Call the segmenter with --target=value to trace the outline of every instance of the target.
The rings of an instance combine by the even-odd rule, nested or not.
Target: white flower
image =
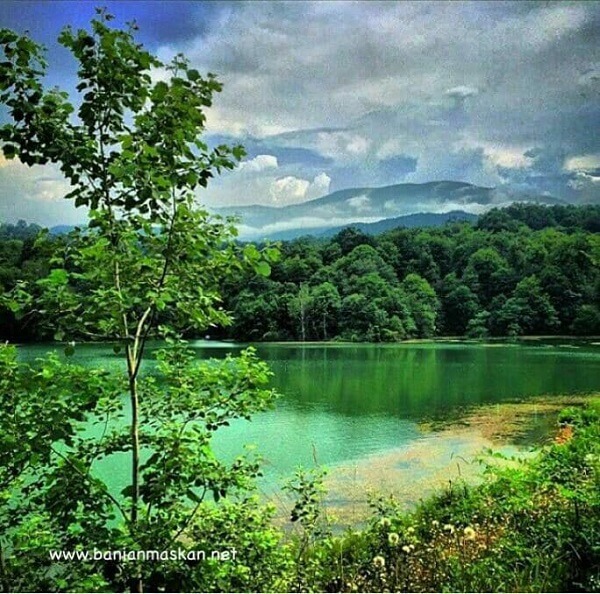
[[[388,541],[390,545],[395,546],[399,543],[400,538],[398,534],[394,532],[390,532],[388,536]]]
[[[464,529],[464,536],[466,540],[474,540],[476,536],[476,532],[475,531],[472,527],[469,526]]]
[[[384,568],[385,566],[385,561],[384,557],[380,556],[377,556],[373,558],[373,563],[376,567],[380,568]]]

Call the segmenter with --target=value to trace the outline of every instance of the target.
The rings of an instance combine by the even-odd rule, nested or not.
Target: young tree
[[[414,320],[419,337],[430,337],[434,335],[436,330],[436,322],[439,309],[439,301],[435,291],[425,279],[416,274],[408,274],[400,285],[406,294],[411,314]]]
[[[151,568],[130,559],[117,564],[88,560],[80,573],[48,559],[47,549],[167,549],[176,543],[184,547],[196,524],[211,513],[208,498],[217,501],[237,490],[243,499],[258,468],[255,462],[241,458],[228,465],[216,459],[210,447],[212,433],[235,417],[246,417],[270,405],[275,394],[265,387],[270,374],[251,349],[222,363],[198,361],[179,339],[182,334],[229,322],[217,291],[222,278],[249,266],[265,276],[277,251],[247,246],[241,254],[233,242],[236,232],[233,222],[215,219],[195,204],[195,190],[205,187],[214,174],[230,168],[244,155],[242,147],[219,146],[211,150],[201,138],[205,123],[204,111],[221,87],[213,74],[203,77],[180,55],[164,65],[134,41],[135,24],[123,31],[109,26],[112,16],[100,9],[90,31],[65,29],[58,39],[78,61],[79,103],[70,103],[67,93],[42,86],[46,65],[40,45],[9,30],[1,30],[0,97],[13,121],[0,129],[4,155],[29,165],[55,163],[72,186],[67,198],[88,211],[89,228],[75,231],[53,259],[51,274],[32,285],[19,285],[6,300],[12,310],[34,316],[38,324],[52,325],[57,340],[97,339],[112,342],[123,363],[122,375],[86,370],[50,358],[38,368],[17,362],[14,348],[2,348],[0,406],[2,464],[0,510],[2,550],[12,554],[0,564],[1,580],[7,588],[42,589],[92,589],[108,585],[120,589],[191,589],[210,588],[207,582],[192,581],[203,573],[175,560]],[[96,470],[99,460],[120,460],[128,456],[131,477],[119,492],[111,491]],[[156,366],[145,365],[150,338],[167,339],[168,347],[158,351]],[[38,546],[35,572],[18,554],[25,548]],[[103,427],[100,438],[82,430],[92,422]],[[165,80],[154,80],[152,72],[162,68]]]
[[[335,286],[329,282],[324,282],[311,289],[310,312],[310,316],[315,331],[315,335],[319,337],[323,340],[327,340],[334,334],[336,321],[341,305],[341,298]]]
[[[299,325],[299,335],[302,342],[306,341],[307,335],[307,322],[311,299],[311,293],[307,284],[301,284],[301,285],[296,295],[289,301],[288,308],[290,316],[296,320]]]

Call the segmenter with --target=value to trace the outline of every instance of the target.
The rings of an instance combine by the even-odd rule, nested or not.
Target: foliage
[[[436,229],[399,229],[374,237],[347,229],[330,240],[303,238],[282,244],[280,261],[276,262],[270,257],[272,272],[269,279],[238,271],[234,278],[225,274],[214,289],[224,296],[224,308],[233,311],[233,324],[212,329],[210,334],[250,340],[353,340],[394,341],[417,337],[457,335],[476,337],[530,334],[599,335],[598,306],[600,244],[593,223],[595,210],[591,207],[546,207],[534,205],[514,205],[481,218],[476,228],[466,224],[455,224]],[[10,290],[21,280],[46,277],[52,257],[60,253],[64,239],[47,237],[46,243],[29,239],[23,244],[0,240],[0,281]],[[0,330],[7,339],[18,333],[21,338],[51,337],[41,320],[18,319],[6,308],[0,324]],[[513,217],[529,218],[535,216],[546,221],[561,221],[534,231]],[[513,222],[509,229],[488,224],[496,216]],[[414,274],[428,283],[415,285]]]
[[[436,336],[461,335],[476,337],[534,334],[598,334],[598,320],[600,240],[594,225],[597,207],[544,207],[536,205],[514,205],[504,210],[495,210],[481,218],[476,228],[469,224],[453,224],[434,229],[397,229],[374,237],[355,230],[344,230],[330,240],[303,238],[284,243],[281,248],[281,260],[274,265],[269,281],[254,282],[246,277],[223,284],[223,293],[234,320],[230,330],[220,334],[239,339],[266,340],[311,340],[338,339],[362,341],[389,341]],[[323,297],[316,297],[326,286],[329,304],[323,325]],[[501,219],[514,223],[499,226],[492,222]],[[536,217],[544,220],[544,225],[531,223]],[[529,220],[534,229],[522,223],[520,219]]]
[[[73,356],[75,340],[110,340],[122,365],[113,372],[84,370],[52,356],[32,364],[19,362],[14,347],[3,346],[0,351],[1,500],[0,579],[5,590],[142,590],[146,582],[152,590],[172,590],[175,576],[189,575],[182,562],[169,559],[155,565],[128,560],[86,559],[75,572],[71,563],[52,560],[50,551],[168,550],[176,546],[189,550],[202,543],[190,539],[200,525],[212,536],[212,548],[225,546],[221,502],[229,498],[228,513],[255,534],[254,548],[275,547],[277,538],[260,518],[263,512],[250,496],[259,463],[245,455],[227,463],[217,459],[210,446],[213,433],[236,418],[245,418],[272,405],[275,394],[267,386],[271,374],[250,348],[235,360],[199,362],[181,340],[182,332],[201,332],[229,321],[221,305],[219,287],[223,278],[251,270],[253,274],[268,275],[277,250],[236,246],[234,222],[214,219],[196,206],[195,191],[243,155],[243,148],[222,146],[211,149],[201,140],[205,122],[204,110],[221,87],[212,73],[203,78],[181,55],[164,65],[134,41],[135,25],[123,30],[110,28],[112,16],[100,9],[90,31],[65,29],[58,39],[77,59],[80,99],[77,109],[63,91],[44,89],[45,60],[40,45],[9,30],[1,30],[0,97],[13,120],[0,129],[4,155],[29,165],[56,163],[72,186],[67,198],[88,211],[89,225],[58,239],[41,232],[33,244],[23,225],[16,225],[23,238],[3,242],[3,266],[25,270],[25,252],[44,255],[41,266],[26,275],[5,274],[3,304],[17,320],[24,320],[59,341],[66,339],[65,356]],[[130,470],[119,490],[108,489],[101,465]],[[204,582],[200,572],[190,573],[189,589],[218,586],[220,577]],[[150,362],[147,347],[150,338],[161,338],[167,343]],[[151,70],[163,67],[167,80],[153,81]],[[241,556],[250,564],[258,554],[248,548]]]
[[[583,409],[569,409],[561,415],[563,432],[573,438],[560,440],[541,451],[537,458],[520,464],[488,467],[489,479],[482,485],[471,488],[458,484],[427,500],[411,513],[402,513],[393,499],[377,499],[373,501],[374,515],[367,528],[317,542],[311,549],[315,559],[319,559],[320,570],[310,588],[322,591],[413,591],[417,592],[446,591],[598,591],[600,584],[600,550],[598,536],[600,529],[600,406]]]
[[[311,591],[322,575],[326,559],[322,549],[326,550],[331,537],[329,525],[323,506],[325,491],[323,483],[325,472],[321,470],[309,471],[298,469],[292,479],[288,481],[284,487],[293,497],[295,501],[290,513],[290,521],[299,525],[299,531],[295,536],[291,552],[294,556],[293,572],[288,590],[299,591]]]

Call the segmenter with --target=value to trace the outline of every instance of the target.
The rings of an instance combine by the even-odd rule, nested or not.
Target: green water
[[[486,344],[462,342],[411,343],[388,345],[337,345],[257,344],[259,356],[269,362],[274,373],[273,384],[282,394],[274,410],[256,415],[251,422],[240,421],[219,432],[214,446],[221,455],[231,457],[242,452],[244,444],[253,444],[265,460],[265,481],[272,484],[289,475],[298,465],[313,466],[315,461],[332,468],[400,448],[408,448],[426,438],[417,424],[424,420],[459,416],[469,406],[542,395],[572,394],[600,389],[600,345],[588,342],[535,341],[531,343],[496,343]],[[112,367],[123,365],[109,347],[85,345],[77,347],[74,362]],[[200,357],[222,357],[243,347],[230,344],[199,341],[192,344]],[[128,469],[124,461],[115,457],[104,464],[114,483],[126,484]],[[49,350],[48,346],[39,345],[21,348],[22,357],[31,359]]]

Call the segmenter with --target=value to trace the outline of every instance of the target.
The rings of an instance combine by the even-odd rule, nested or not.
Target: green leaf
[[[165,82],[161,81],[155,85],[153,90],[152,97],[153,101],[158,102],[162,101],[166,95],[168,91],[168,86]]]
[[[258,274],[262,276],[267,277],[271,274],[271,268],[269,264],[265,261],[264,260],[259,262],[255,265],[255,270]]]
[[[57,286],[66,284],[68,280],[68,272],[64,269],[53,269],[50,273],[46,279],[47,283],[51,285]]]
[[[269,247],[264,250],[267,258],[270,262],[278,262],[280,259],[281,254],[279,250],[280,249],[278,249],[274,247]]]
[[[245,258],[251,261],[255,261],[259,259],[260,257],[260,253],[256,247],[252,244],[247,244],[249,245],[246,245],[243,252]]]
[[[16,156],[17,152],[17,148],[13,145],[7,144],[2,147],[2,149],[3,153],[6,159],[12,159]]]

